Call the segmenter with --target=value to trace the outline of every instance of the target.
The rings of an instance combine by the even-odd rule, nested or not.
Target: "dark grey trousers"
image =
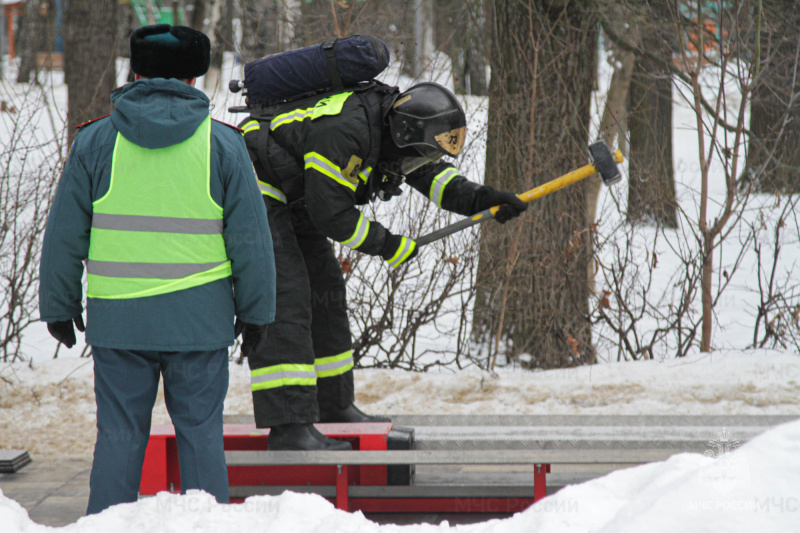
[[[90,480],[90,494],[87,514],[98,513],[114,504],[137,501],[145,452],[150,432],[151,412],[156,399],[160,378],[163,374],[165,403],[176,431],[181,481],[181,492],[191,489],[201,489],[213,495],[221,503],[229,502],[228,479],[224,456],[222,412],[228,385],[228,350],[184,352],[164,352],[114,349],[93,347],[97,417],[97,438]]]

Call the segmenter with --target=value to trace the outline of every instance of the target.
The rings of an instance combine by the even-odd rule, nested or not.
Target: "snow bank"
[[[130,504],[121,504],[62,528],[51,528],[33,523],[20,505],[0,494],[0,523],[5,533],[78,533],[145,533],[149,532],[202,533],[257,531],[348,533],[389,532],[422,533],[452,531],[467,533],[501,533],[536,532],[540,533],[601,532],[625,533],[656,532],[681,533],[754,531],[795,532],[800,522],[800,461],[800,422],[794,422],[770,430],[738,449],[715,458],[692,454],[680,454],[666,461],[615,472],[604,477],[567,488],[508,519],[452,527],[447,524],[402,526],[374,524],[359,513],[347,513],[337,510],[322,497],[287,492],[277,497],[253,496],[240,505],[220,505],[209,495],[195,490],[184,496],[165,493]]]
[[[696,354],[680,359],[612,363],[536,372],[501,370],[495,378],[485,372],[463,371],[457,374],[418,374],[367,369],[358,374],[356,390],[360,400],[375,412],[426,414],[444,413],[453,414],[602,414],[606,415],[667,414],[800,414],[800,356],[787,352],[760,350]]]
[[[481,371],[411,373],[395,370],[360,370],[355,372],[357,404],[367,412],[394,414],[625,414],[800,414],[800,355],[784,352],[759,350],[696,354],[682,359],[598,364],[592,366],[536,372],[501,370],[496,377]],[[91,359],[70,358],[38,362],[0,365],[0,448],[24,448],[35,458],[91,458],[95,434],[95,408]],[[229,389],[225,404],[224,414],[252,414],[249,368],[231,363]],[[154,423],[170,423],[160,392],[153,417]]]

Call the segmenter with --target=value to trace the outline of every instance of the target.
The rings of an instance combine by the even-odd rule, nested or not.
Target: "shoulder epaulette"
[[[106,114],[106,115],[101,116],[88,121],[83,123],[76,126],[75,127],[76,129],[80,129],[85,127],[93,123],[109,116],[110,116],[110,114]]]
[[[244,133],[242,129],[238,127],[216,119],[211,119],[221,124],[229,127],[241,134]]]

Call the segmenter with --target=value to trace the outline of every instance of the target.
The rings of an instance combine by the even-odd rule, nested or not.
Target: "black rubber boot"
[[[272,427],[268,438],[268,449],[273,451],[278,450],[326,450],[339,451],[352,450],[352,445],[348,442],[332,439],[327,437],[318,431],[313,424],[287,424],[278,426]]]
[[[392,422],[389,418],[381,416],[376,416],[368,415],[359,410],[354,404],[345,408],[337,410],[321,410],[320,417],[320,421],[324,423],[359,423],[382,422]]]

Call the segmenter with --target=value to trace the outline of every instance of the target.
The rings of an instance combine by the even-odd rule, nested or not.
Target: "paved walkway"
[[[0,474],[0,487],[4,495],[16,501],[27,510],[31,519],[38,524],[60,527],[74,523],[84,515],[88,502],[91,460],[39,461],[35,460],[14,474]],[[427,514],[366,514],[368,519],[378,523],[407,524],[429,523],[438,524],[445,520],[452,524],[464,524],[511,516],[507,514],[463,514],[429,513]]]
[[[0,474],[0,487],[4,495],[14,500],[27,509],[30,517],[36,523],[51,526],[63,526],[73,523],[85,514],[88,501],[91,460],[38,461],[34,458],[33,462],[14,474]]]

